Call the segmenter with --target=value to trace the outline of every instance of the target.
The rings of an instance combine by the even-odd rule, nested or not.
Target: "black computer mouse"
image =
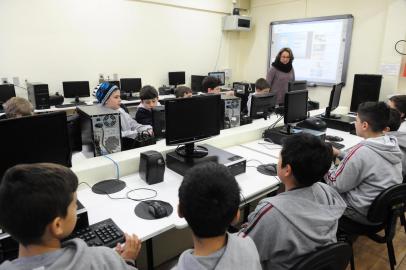
[[[332,142],[338,142],[343,141],[343,138],[338,136],[326,135],[325,139]]]
[[[269,163],[271,164],[266,164],[260,165],[257,167],[257,171],[263,174],[271,176],[276,176],[277,174],[277,165],[273,163]]]
[[[167,210],[164,205],[157,201],[153,201],[153,202],[148,203],[148,211],[153,217],[157,219],[168,216],[168,214]]]

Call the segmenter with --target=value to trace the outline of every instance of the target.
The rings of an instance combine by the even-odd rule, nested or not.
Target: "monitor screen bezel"
[[[285,94],[284,111],[284,122],[285,124],[289,124],[299,122],[305,120],[308,116],[307,114],[308,110],[308,103],[307,105],[308,97],[308,90],[300,90],[296,91],[288,92]],[[304,98],[306,109],[306,113],[302,115],[302,117],[301,118],[289,119],[289,103],[293,102],[291,100],[290,102],[291,96],[295,96],[293,95],[303,95],[306,97]]]

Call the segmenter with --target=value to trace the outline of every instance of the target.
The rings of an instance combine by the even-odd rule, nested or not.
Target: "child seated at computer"
[[[253,239],[259,252],[262,269],[276,270],[283,269],[291,269],[308,254],[323,246],[336,242],[336,235],[339,219],[342,215],[346,206],[344,201],[334,189],[323,183],[319,182],[330,167],[333,155],[331,147],[313,135],[303,133],[290,136],[284,141],[277,166],[277,175],[285,186],[286,191],[275,196],[261,200],[254,211],[248,216],[248,223],[243,226],[239,236]]]
[[[192,97],[193,92],[191,91],[193,90],[186,86],[180,86],[176,88],[174,92],[176,98],[181,98]]]
[[[183,252],[179,259],[177,267],[173,268],[178,270],[189,269],[223,269],[244,270],[248,269],[252,270],[261,269],[257,250],[253,241],[249,238],[241,238],[234,234],[227,233],[228,226],[239,219],[240,191],[238,184],[233,176],[226,167],[212,162],[208,162],[199,165],[192,168],[187,172],[179,189],[179,198],[178,213],[180,217],[184,217],[188,223],[193,233],[194,249],[190,249]]]
[[[388,103],[389,107],[394,109],[398,110],[401,116],[401,125],[397,131],[406,132],[406,95],[396,95],[394,96],[390,97]]]
[[[5,112],[5,118],[11,119],[12,118],[16,118],[26,116],[33,115],[34,111],[33,106],[27,99],[20,97],[12,97],[3,104],[4,114]]]
[[[402,158],[402,172],[404,179],[406,176],[406,132],[398,131],[399,128],[401,124],[401,116],[399,112],[395,109],[390,108],[390,117],[386,130],[386,134],[395,136],[397,138],[400,150],[401,150],[403,155]]]
[[[325,177],[326,183],[335,188],[340,194],[348,205],[344,215],[349,218],[359,223],[370,225],[371,223],[367,218],[367,214],[370,206],[376,197],[384,190],[394,185],[402,182],[402,163],[401,165],[402,154],[399,148],[397,140],[393,135],[383,133],[388,124],[390,111],[388,106],[383,102],[366,102],[359,105],[355,124],[356,134],[365,139],[344,153],[334,148],[334,155],[342,159],[338,166],[333,166]]]
[[[141,102],[138,107],[136,114],[135,119],[138,123],[145,125],[152,125],[152,109],[155,107],[161,105],[158,101],[158,92],[153,86],[147,85],[140,90],[140,96]]]
[[[108,247],[89,247],[82,239],[73,239],[61,243],[62,240],[71,234],[76,224],[77,196],[76,192],[78,184],[77,176],[69,169],[60,165],[48,163],[29,164],[17,165],[6,171],[0,185],[0,226],[15,239],[19,242],[19,254],[17,259],[3,262],[0,266],[0,270],[35,269],[45,269],[52,270],[63,269],[67,270],[80,269],[126,269],[135,269],[134,262],[138,255],[141,247],[141,243],[137,236],[125,234],[125,245],[117,245],[117,253]]]
[[[251,93],[248,98],[247,105],[248,116],[249,114],[250,116],[251,105],[252,99],[252,95],[257,95],[268,94],[270,91],[270,86],[268,82],[264,78],[260,78],[256,81],[255,86],[255,93]]]
[[[118,111],[120,114],[121,129],[121,133],[122,137],[127,137],[132,139],[136,138],[137,134],[144,132],[152,133],[152,127],[149,125],[143,125],[134,120],[124,109],[120,107],[121,103],[120,93],[120,89],[115,85],[107,82],[102,82],[104,83],[100,84],[96,92],[96,97],[98,101],[101,105],[114,110]]]
[[[208,76],[204,78],[202,82],[202,92],[208,94],[221,94],[221,82],[218,78],[209,76]],[[232,91],[227,91],[222,93],[226,94],[224,95],[230,96],[234,96],[234,92]]]

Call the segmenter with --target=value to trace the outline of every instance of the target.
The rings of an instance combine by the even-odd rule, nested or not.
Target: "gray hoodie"
[[[346,202],[349,208],[357,212],[359,217],[359,222],[367,222],[366,218],[369,207],[377,196],[385,189],[391,186],[402,182],[402,166],[401,162],[402,154],[398,146],[397,140],[394,136],[387,135],[376,138],[372,138],[364,140],[352,148],[345,154],[344,158],[337,167],[332,168],[325,177],[326,183],[334,187],[340,194]]]
[[[399,147],[403,155],[402,160],[402,174],[405,175],[406,175],[406,130],[405,132],[399,131],[395,131],[393,132],[388,132],[387,135],[392,135],[396,137],[397,138]]]
[[[334,189],[323,183],[316,183],[309,187],[294,189],[280,194],[274,197],[267,198],[260,201],[254,212],[249,215],[247,226],[239,233],[244,237],[248,236],[253,239],[258,249],[263,269],[275,270],[286,269],[290,269],[296,264],[303,259],[305,255],[316,250],[318,247],[327,245],[336,241],[336,233],[338,224],[338,220],[342,215],[346,207],[345,203],[338,193]]]
[[[123,269],[128,270],[135,270],[136,268],[130,266],[112,249],[105,247],[88,247],[85,242],[79,239],[74,239],[64,243],[64,247],[57,251],[30,257],[19,258],[10,262],[11,261],[6,261],[0,265],[0,270],[28,270],[35,269],[58,270],[88,270],[92,269],[103,270],[119,270]]]
[[[206,257],[197,256],[193,255],[193,249],[189,249],[183,252],[180,257],[177,266],[171,269],[174,270],[188,270],[186,269],[201,270],[214,269],[218,270],[223,269],[244,270],[248,269],[253,270],[261,270],[261,266],[259,260],[258,252],[253,241],[249,238],[241,238],[234,234],[227,234],[228,238],[226,246],[217,252]]]

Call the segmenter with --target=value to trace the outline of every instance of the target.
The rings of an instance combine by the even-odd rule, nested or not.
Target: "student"
[[[116,85],[111,84],[107,82],[103,82],[98,88],[96,93],[96,97],[98,101],[101,105],[114,110],[118,111],[120,114],[121,129],[121,133],[122,137],[126,137],[130,138],[135,139],[138,133],[145,132],[145,131],[151,133],[153,128],[149,125],[143,125],[138,123],[126,112],[119,106],[121,105],[120,90]]]
[[[145,125],[152,125],[152,108],[157,107],[155,106],[160,105],[158,101],[158,92],[153,86],[147,85],[140,90],[140,96],[141,102],[138,107],[136,114],[135,119],[138,123]]]
[[[210,94],[221,94],[221,90],[220,85],[221,87],[221,82],[218,78],[209,76],[208,76],[204,78],[202,82],[202,89],[203,93]],[[234,96],[234,95],[233,91],[228,91],[224,93],[226,94],[224,95],[230,96]]]
[[[57,270],[62,269],[66,270],[87,269],[134,269],[134,261],[138,255],[141,247],[141,243],[137,236],[125,234],[125,243],[123,247],[118,245],[116,249],[118,253],[107,247],[88,247],[84,241],[80,239],[69,240],[61,244],[61,240],[70,235],[76,225],[77,195],[76,191],[78,184],[77,176],[69,169],[60,165],[47,163],[17,165],[6,171],[0,185],[0,226],[15,239],[19,242],[19,254],[17,259],[3,262],[0,266],[0,270],[19,270],[38,269]]]
[[[365,224],[371,224],[367,218],[368,210],[374,199],[384,190],[394,185],[402,182],[402,166],[401,162],[402,154],[399,148],[397,140],[393,135],[385,135],[384,131],[388,124],[390,111],[388,106],[383,102],[364,102],[359,105],[355,124],[356,134],[365,139],[353,147],[346,154],[334,148],[334,155],[342,159],[338,166],[331,168],[325,177],[326,183],[335,188],[340,194],[348,205],[344,215],[349,218],[357,222]]]
[[[257,80],[255,84],[255,93],[249,95],[248,99],[247,104],[248,115],[250,115],[251,104],[252,100],[252,95],[257,95],[268,94],[270,91],[270,87],[269,83],[263,78],[261,78]]]
[[[185,86],[180,86],[176,88],[174,92],[176,98],[181,98],[192,97],[193,92],[192,91],[189,87]]]
[[[235,179],[224,165],[220,165],[212,162],[208,162],[194,167],[187,172],[179,189],[179,198],[178,213],[180,217],[184,217],[192,230],[193,234],[194,249],[190,249],[183,252],[179,259],[177,267],[173,268],[178,270],[191,269],[201,270],[204,269],[225,269],[242,270],[248,269],[252,270],[261,269],[257,250],[252,240],[248,238],[243,239],[234,234],[230,234],[225,232],[230,224],[239,220],[240,189]]]
[[[406,116],[406,95],[397,95],[390,97],[388,103],[389,107],[398,110],[401,116],[401,125],[398,131],[405,132],[406,132],[406,120],[405,122]]]
[[[401,116],[399,112],[395,109],[390,109],[390,118],[387,126],[386,133],[388,135],[392,135],[396,137],[398,141],[399,147],[402,152],[403,156],[402,157],[402,170],[403,178],[405,178],[406,176],[406,132],[398,131],[399,128],[401,124]]]
[[[33,115],[34,111],[33,106],[27,99],[19,97],[12,97],[3,104],[4,111],[6,116],[6,118],[10,119],[11,118],[17,118],[25,116]]]
[[[299,262],[304,259],[307,254],[313,252],[319,247],[336,242],[336,235],[339,219],[342,215],[346,206],[339,194],[332,188],[325,184],[319,182],[330,167],[332,159],[332,148],[315,136],[305,133],[290,136],[284,141],[277,166],[277,174],[279,178],[285,185],[286,191],[275,196],[261,200],[254,211],[248,216],[248,222],[240,232],[240,236],[253,239],[259,252],[262,269],[274,270],[285,269],[290,269]]]

